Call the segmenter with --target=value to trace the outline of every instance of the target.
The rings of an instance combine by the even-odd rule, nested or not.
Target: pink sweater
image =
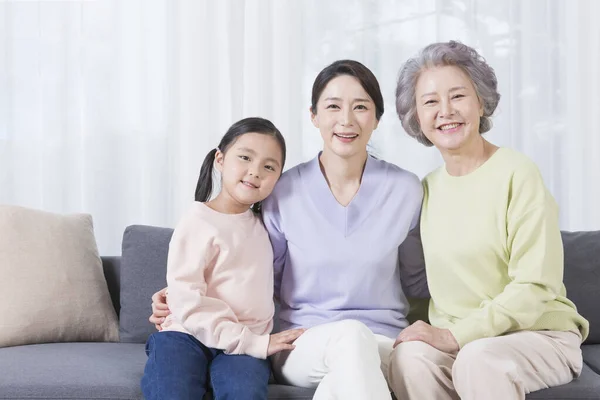
[[[168,257],[167,274],[168,293],[167,301],[172,313],[163,324],[163,331],[177,331],[192,335],[207,347],[224,350],[225,354],[244,354],[263,359],[267,358],[268,339],[273,326],[274,305],[273,300],[273,254],[268,235],[261,221],[249,210],[242,214],[233,215],[220,213],[199,202],[195,202],[178,224],[171,239]]]

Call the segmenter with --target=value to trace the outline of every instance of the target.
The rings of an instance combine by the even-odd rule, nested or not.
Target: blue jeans
[[[269,361],[245,355],[228,355],[219,350],[207,347],[192,336],[178,332],[158,332],[151,335],[146,344],[146,353],[148,357],[141,383],[142,392],[146,400],[201,400],[211,387],[215,400],[262,400],[267,399],[268,382],[270,375]]]

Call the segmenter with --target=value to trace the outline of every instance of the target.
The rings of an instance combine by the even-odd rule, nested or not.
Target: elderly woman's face
[[[483,114],[483,108],[480,103],[472,81],[460,68],[453,66],[443,66],[428,69],[422,72],[416,84],[416,98],[417,114],[421,128],[426,137],[441,151],[458,149],[479,138],[479,127],[480,119]]]
[[[348,158],[366,151],[367,144],[378,123],[376,116],[376,108],[373,101],[356,78],[348,75],[341,75],[331,80],[326,86],[321,94],[317,104],[317,114],[310,113],[313,125],[319,129],[324,142],[325,150],[332,152],[340,157]]]

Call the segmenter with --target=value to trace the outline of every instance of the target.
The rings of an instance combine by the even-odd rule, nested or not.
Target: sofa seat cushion
[[[269,385],[268,400],[285,400],[289,399],[298,400],[311,400],[313,397],[315,391],[310,389],[275,384]]]
[[[583,345],[582,348],[583,358],[585,363],[593,370],[600,375],[600,345]]]
[[[142,400],[140,383],[147,358],[143,344],[117,343],[54,343],[0,348],[0,399],[22,400],[41,399],[90,400],[107,399],[130,400]],[[269,385],[269,399],[311,400],[314,390],[281,385]]]
[[[314,395],[315,391],[311,389],[275,384],[270,384],[268,392],[268,400],[312,400]],[[213,396],[209,393],[204,400],[214,400]]]
[[[104,343],[53,343],[12,347],[0,349],[0,399],[117,399],[126,400],[141,399],[140,382],[147,357],[142,344]]]
[[[590,367],[584,364],[581,376],[577,379],[568,384],[534,392],[526,396],[526,399],[563,400],[591,400],[596,399],[600,400],[600,375],[596,374]]]

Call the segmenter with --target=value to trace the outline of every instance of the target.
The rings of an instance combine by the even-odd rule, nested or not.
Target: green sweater
[[[461,348],[467,343],[480,338],[493,337],[520,330],[548,330],[561,331],[578,330],[585,340],[589,330],[589,323],[577,313],[575,305],[567,299],[563,279],[563,248],[558,222],[558,208],[552,196],[546,188],[536,165],[524,155],[506,148],[499,148],[483,166],[464,176],[456,177],[449,175],[444,167],[435,170],[424,179],[424,199],[421,220],[421,231],[431,299],[429,310],[430,321],[433,326],[450,329]]]

